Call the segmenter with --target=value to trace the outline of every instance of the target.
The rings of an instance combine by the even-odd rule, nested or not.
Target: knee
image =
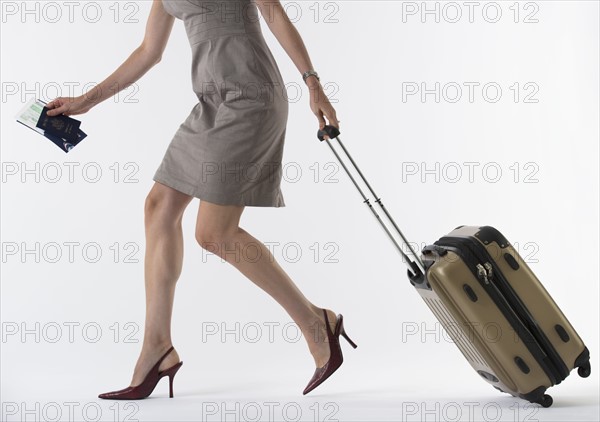
[[[144,205],[144,212],[146,215],[154,213],[161,201],[160,200],[160,195],[159,195],[152,191],[151,190],[146,197]]]
[[[166,200],[165,196],[155,191],[151,191],[146,197],[144,207],[144,213],[146,217],[151,217],[155,216],[160,209],[165,205]]]
[[[163,192],[152,190],[146,197],[144,207],[144,213],[147,224],[157,220],[174,223],[180,221],[182,214],[182,209],[175,204],[172,198]]]
[[[227,229],[211,227],[198,227],[195,232],[195,238],[199,245],[204,249],[217,255],[222,256],[224,251],[231,250],[235,247],[235,237],[236,229]]]

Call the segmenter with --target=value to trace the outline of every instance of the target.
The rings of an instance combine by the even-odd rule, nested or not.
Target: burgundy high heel
[[[182,361],[160,372],[158,369],[161,363],[174,348],[172,345],[151,369],[146,376],[141,384],[134,386],[130,386],[120,390],[99,394],[98,398],[121,400],[133,400],[146,398],[150,395],[161,378],[165,376],[169,376],[169,397],[173,398],[173,380],[177,372],[184,362]]]
[[[353,348],[357,348],[357,346],[348,336],[345,331],[343,324],[343,316],[339,313],[336,319],[335,332],[331,332],[327,315],[327,311],[323,309],[325,317],[325,322],[330,350],[330,358],[324,366],[316,369],[311,379],[303,392],[304,395],[316,388],[337,370],[341,365],[343,361],[343,357],[339,341],[340,334],[348,341]]]

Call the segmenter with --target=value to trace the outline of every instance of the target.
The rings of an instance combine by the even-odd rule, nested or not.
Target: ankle
[[[322,308],[311,303],[309,306],[309,309],[313,316],[312,319],[313,321],[320,320],[322,321],[324,317],[323,316],[323,311],[327,309],[328,308]]]
[[[173,345],[171,339],[165,338],[160,339],[154,338],[155,339],[149,338],[144,338],[142,346],[142,350],[166,350]]]
[[[329,338],[324,313],[324,309],[328,314],[329,324],[329,328],[332,332],[334,329],[335,320],[331,321],[331,310],[324,308],[318,308],[318,310],[307,322],[308,325],[302,330],[311,350],[314,347],[321,348],[323,344],[328,343]]]
[[[319,326],[323,326],[324,320],[323,309],[311,304],[309,307],[308,312],[303,316],[303,322],[304,326],[300,327],[302,331],[312,331],[316,330]]]

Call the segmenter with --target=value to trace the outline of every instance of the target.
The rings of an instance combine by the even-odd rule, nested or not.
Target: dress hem
[[[233,201],[226,199],[220,194],[204,192],[198,192],[197,188],[185,182],[174,179],[170,177],[166,177],[157,171],[153,177],[154,181],[162,184],[183,193],[196,198],[219,205],[249,206],[254,207],[267,207],[280,208],[286,206],[282,195],[279,188],[276,197],[262,198],[249,198],[241,193],[239,201]]]

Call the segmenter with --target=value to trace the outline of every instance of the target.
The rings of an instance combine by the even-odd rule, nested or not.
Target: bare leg
[[[156,182],[147,196],[145,204],[145,228],[146,244],[144,268],[145,277],[146,309],[145,328],[142,349],[134,370],[131,386],[140,384],[151,368],[171,345],[171,319],[176,283],[181,273],[183,258],[183,238],[181,222],[184,210],[193,198],[174,189]],[[173,350],[161,363],[159,370],[165,369],[180,361],[177,351]]]
[[[321,367],[328,361],[330,354],[322,309],[311,303],[302,293],[273,257],[269,250],[259,241],[239,226],[239,222],[244,206],[224,206],[204,201],[200,201],[196,227],[196,239],[203,248],[215,254],[234,266],[243,274],[277,301],[287,312],[301,330],[304,336],[317,367]],[[333,311],[327,309],[331,330],[335,327],[336,315]],[[247,256],[241,251],[246,251]]]

